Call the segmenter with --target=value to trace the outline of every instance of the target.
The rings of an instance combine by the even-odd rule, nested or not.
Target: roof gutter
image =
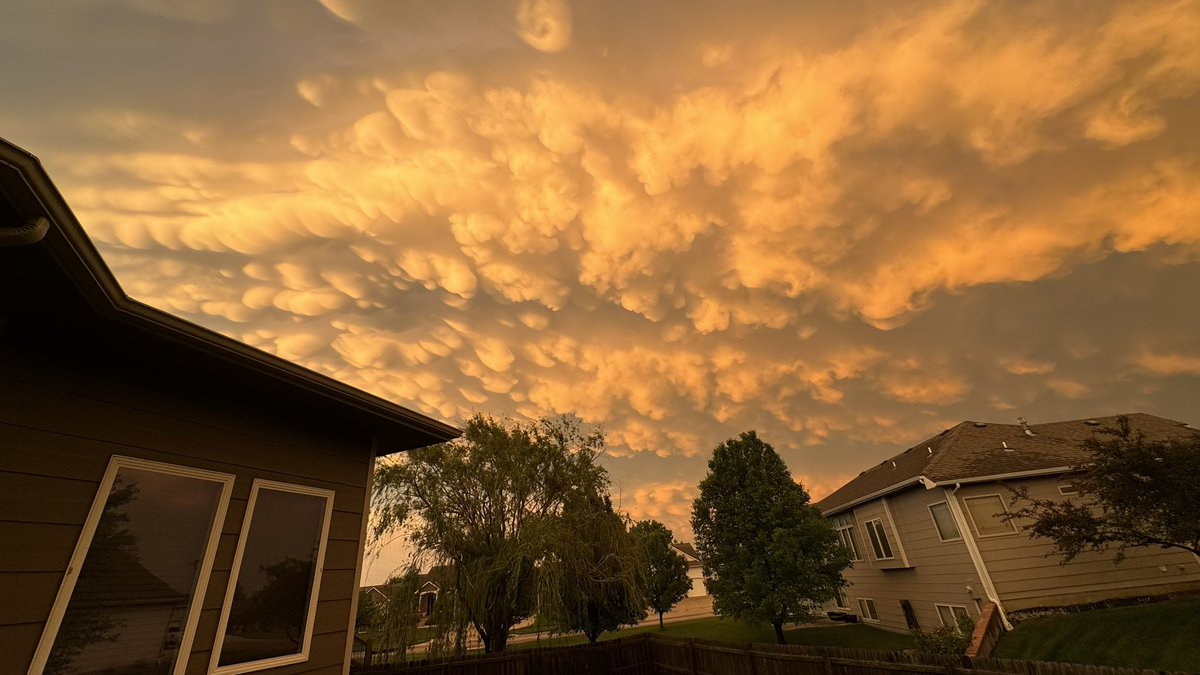
[[[34,244],[41,240],[49,230],[49,221],[43,216],[31,216],[23,224],[14,228],[6,227],[0,227],[0,247],[13,247]]]
[[[847,509],[909,486],[919,483],[923,485],[928,489],[932,489],[930,480],[922,475],[911,478],[876,491],[840,505],[822,511],[822,516],[827,516],[832,515]]]
[[[935,482],[922,478],[927,481],[926,485],[927,489],[968,484],[1006,480],[1015,478],[1034,477],[1074,471],[1076,467],[1068,466],[1055,467],[981,476],[955,478]]]

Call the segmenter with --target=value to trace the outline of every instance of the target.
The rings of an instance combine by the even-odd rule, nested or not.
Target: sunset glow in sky
[[[19,1],[6,4],[0,27],[0,135],[38,155],[125,288],[137,299],[453,424],[477,410],[516,418],[570,412],[607,430],[617,502],[637,518],[656,517],[687,539],[690,503],[712,447],[743,430],[756,428],[817,498],[871,465],[961,420],[1040,422],[1139,411],[1200,424],[1200,2],[589,1],[143,0]],[[366,581],[380,582],[388,570],[377,562]]]

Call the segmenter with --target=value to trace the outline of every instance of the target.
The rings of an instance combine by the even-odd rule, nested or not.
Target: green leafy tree
[[[382,600],[377,600],[375,595],[366,590],[360,589],[358,596],[355,624],[357,632],[376,630],[381,621],[383,614]]]
[[[1070,479],[1079,496],[1063,501],[1030,498],[1027,487],[1015,488],[1014,504],[1022,507],[1012,511],[1008,518],[1033,521],[1025,528],[1032,536],[1050,539],[1065,563],[1087,550],[1101,552],[1116,548],[1115,564],[1123,561],[1127,548],[1142,547],[1178,548],[1200,556],[1200,433],[1168,440],[1148,440],[1143,433],[1132,428],[1128,417],[1120,416],[1117,428],[1104,429],[1082,443],[1089,456],[1088,461],[1074,468],[1079,472]]]
[[[420,641],[420,618],[417,601],[417,594],[420,583],[420,576],[416,567],[410,567],[402,573],[388,579],[383,586],[383,591],[386,596],[386,600],[379,602],[372,644],[375,651],[382,654],[390,661],[404,663],[409,650]]]
[[[376,485],[376,540],[393,533],[405,534],[419,552],[430,557],[446,573],[435,612],[441,615],[438,627],[455,650],[460,648],[467,625],[474,629],[488,652],[504,651],[511,627],[534,612],[540,565],[545,552],[564,531],[558,524],[567,505],[607,494],[608,474],[594,462],[605,446],[600,432],[586,433],[575,418],[559,418],[527,424],[507,422],[478,414],[467,421],[462,439],[414,451],[379,470]]]
[[[557,626],[557,630],[565,632],[580,631],[594,644],[603,632],[616,631],[620,626],[636,624],[646,617],[644,565],[639,544],[627,529],[626,521],[613,510],[610,498],[605,496],[568,504],[560,521],[561,535],[554,538],[545,563],[546,580],[540,615]]]
[[[831,526],[809,502],[809,496],[802,486],[794,482],[781,457],[751,430],[716,447],[693,505],[692,526],[717,614],[752,622],[767,622],[773,626],[778,643],[785,643],[783,624],[811,621],[815,607],[833,598],[837,590],[846,584],[841,573],[851,562]]]
[[[692,582],[688,575],[688,565],[685,558],[672,548],[673,534],[664,524],[655,520],[645,520],[635,524],[631,532],[640,545],[645,568],[646,584],[646,599],[649,606],[659,617],[660,630],[665,630],[662,616],[684,598],[692,587]]]

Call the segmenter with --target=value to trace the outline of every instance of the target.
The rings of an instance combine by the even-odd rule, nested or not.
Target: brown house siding
[[[68,362],[0,349],[0,630],[0,672],[24,672],[34,652],[110,456],[122,455],[234,474],[236,478],[186,672],[198,675],[206,671],[252,481],[260,478],[330,489],[336,493],[309,660],[303,663],[268,670],[273,673],[341,673],[354,590],[362,512],[369,466],[370,437],[354,430],[330,428],[301,415],[293,416],[259,392],[241,392],[230,386],[218,397],[202,373],[156,373],[151,362],[143,367],[125,360],[117,368],[102,350]]]
[[[989,537],[976,537],[978,547],[1006,610],[1010,612],[1028,608],[1086,603],[1134,595],[1153,595],[1200,589],[1200,561],[1188,552],[1155,548],[1128,549],[1126,561],[1114,566],[1112,554],[1083,553],[1070,563],[1062,564],[1060,555],[1049,555],[1053,549],[1046,540],[1031,539],[1026,532],[1020,530],[1013,534]],[[998,493],[1007,505],[1012,493],[996,482],[962,487],[956,495],[965,509],[963,498]],[[1023,481],[1033,497],[1063,499],[1056,487],[1064,481],[1056,477]]]
[[[888,508],[896,522],[892,523],[887,517],[881,500],[873,500],[854,509],[856,530],[864,560],[856,563],[845,575],[851,585],[846,592],[851,608],[858,614],[857,598],[874,598],[882,627],[895,630],[908,630],[900,602],[905,599],[911,604],[921,628],[927,630],[941,625],[935,604],[965,605],[973,616],[979,612],[966,588],[971,587],[978,594],[983,591],[973,564],[962,541],[940,541],[927,505],[942,500],[942,490],[928,491],[920,487],[888,496]],[[896,557],[896,561],[875,561],[865,531],[865,521],[882,516]],[[903,569],[898,541],[902,545],[910,566]],[[881,567],[883,562],[891,568]]]

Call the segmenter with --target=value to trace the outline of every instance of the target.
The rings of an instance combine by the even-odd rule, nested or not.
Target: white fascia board
[[[929,480],[922,475],[911,478],[876,491],[822,512],[822,516],[830,516],[853,507],[918,483],[925,485],[927,489],[932,489]]]
[[[1074,467],[1068,466],[1047,468],[981,476],[974,476],[927,482],[925,487],[929,488],[953,486],[957,484],[967,484],[1007,480],[1016,478],[1035,477],[1066,473],[1075,471]]]

